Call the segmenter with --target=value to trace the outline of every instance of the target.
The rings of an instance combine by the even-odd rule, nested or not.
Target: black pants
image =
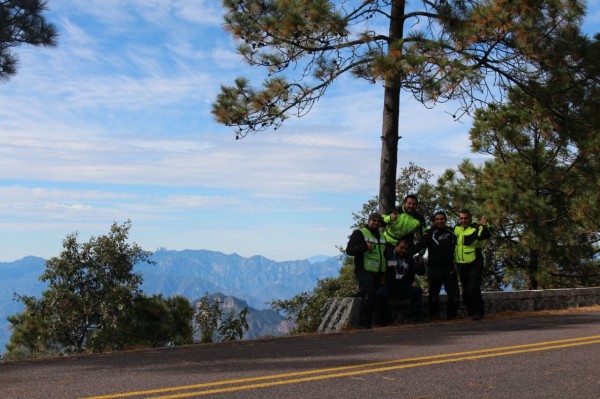
[[[359,310],[359,322],[362,327],[370,328],[372,326],[375,301],[375,296],[380,284],[381,275],[378,273],[363,271],[354,273],[356,277],[359,287],[359,291],[358,296],[361,296],[361,302]]]
[[[455,319],[457,312],[458,286],[458,278],[453,265],[431,265],[428,269],[429,297],[428,306],[430,319],[439,317],[439,296],[442,285],[443,285],[447,295],[447,307],[446,318],[449,320]]]
[[[404,283],[398,281],[390,284],[385,284],[380,286],[376,293],[376,302],[378,322],[385,325],[393,322],[391,311],[388,302],[390,298],[399,299],[410,299],[410,316],[413,321],[418,321],[421,314],[421,310],[423,301],[423,292],[421,288]]]
[[[481,292],[482,274],[483,265],[481,260],[477,259],[471,263],[457,263],[462,288],[462,299],[467,311],[468,316],[472,316],[477,314],[484,315],[484,303]]]

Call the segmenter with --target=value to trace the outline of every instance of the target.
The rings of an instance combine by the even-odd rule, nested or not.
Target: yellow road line
[[[427,356],[415,358],[401,359],[322,369],[318,369],[305,371],[239,379],[235,379],[183,386],[131,392],[90,397],[84,399],[110,399],[166,393],[171,392],[206,388],[224,385],[240,384],[286,378],[304,376],[314,374],[326,374],[308,377],[298,378],[221,388],[162,396],[150,396],[154,399],[171,399],[204,395],[281,385],[366,374],[422,366],[469,360],[473,360],[501,356],[556,349],[600,343],[600,335],[511,346]],[[353,370],[339,373],[344,370]],[[326,373],[339,372],[332,374]]]

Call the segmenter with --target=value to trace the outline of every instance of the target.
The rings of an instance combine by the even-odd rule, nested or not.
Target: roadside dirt
[[[519,318],[529,317],[536,316],[555,315],[588,312],[600,311],[600,305],[595,305],[597,306],[581,307],[564,309],[556,310],[546,310],[527,312],[522,312],[508,311],[487,315],[486,314],[485,319],[494,320],[502,319]]]

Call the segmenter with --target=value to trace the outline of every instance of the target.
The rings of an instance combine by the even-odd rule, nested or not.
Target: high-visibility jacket
[[[387,265],[385,258],[386,239],[382,236],[377,238],[368,228],[364,227],[360,229],[366,241],[372,244],[372,249],[364,253],[364,270],[371,272],[385,272]]]
[[[424,217],[420,213],[416,212],[414,214],[410,214],[405,211],[403,206],[397,210],[397,218],[394,222],[391,218],[391,214],[387,215],[383,215],[383,219],[386,224],[383,234],[387,241],[395,246],[400,238],[409,238],[412,244],[414,233],[418,233],[419,237],[420,237],[426,228]]]
[[[466,227],[459,225],[454,227],[454,233],[456,237],[455,258],[455,262],[461,264],[474,262],[484,246],[484,240],[490,237],[491,234],[486,225],[480,225],[476,223],[473,223]]]

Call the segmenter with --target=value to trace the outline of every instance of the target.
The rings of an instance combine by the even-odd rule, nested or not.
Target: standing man
[[[482,249],[484,245],[484,240],[489,239],[491,234],[487,224],[485,216],[482,216],[479,224],[472,222],[472,217],[470,211],[464,209],[459,212],[459,224],[453,229],[457,239],[455,254],[455,259],[458,269],[463,292],[462,295],[463,302],[467,309],[467,314],[474,320],[481,320],[484,315],[484,303],[481,292],[481,288],[483,267],[483,258]]]
[[[412,321],[416,322],[420,319],[423,297],[423,292],[421,288],[413,285],[416,274],[421,275],[425,275],[425,268],[421,259],[418,264],[409,253],[409,241],[405,238],[401,238],[398,242],[394,249],[393,255],[389,257],[383,283],[379,288],[376,295],[376,301],[378,321],[379,325],[385,325],[389,324],[393,321],[388,301],[391,298],[399,299],[406,298],[410,298],[410,316]]]
[[[411,246],[414,244],[415,234],[420,238],[426,228],[426,224],[423,215],[417,212],[418,206],[418,200],[416,195],[410,194],[405,197],[401,207],[395,207],[390,214],[383,216],[383,221],[387,224],[383,233],[389,247],[388,251],[392,252],[398,241],[402,238],[406,238]]]
[[[379,287],[382,275],[386,268],[386,260],[385,256],[386,240],[380,232],[380,227],[382,223],[382,216],[378,213],[373,213],[369,215],[367,226],[354,231],[350,237],[346,249],[346,254],[354,257],[355,275],[357,279],[359,287],[359,296],[362,298],[360,308],[360,324],[364,327],[369,328],[372,326],[375,295]]]
[[[456,241],[456,237],[451,229],[447,227],[447,215],[443,212],[439,211],[434,214],[434,226],[428,229],[419,241],[410,251],[411,255],[426,247],[428,254],[428,266],[427,273],[428,277],[429,293],[428,309],[430,319],[439,317],[439,296],[442,284],[447,294],[447,300],[446,317],[448,321],[456,318],[457,311],[458,279],[454,265],[454,261]]]

